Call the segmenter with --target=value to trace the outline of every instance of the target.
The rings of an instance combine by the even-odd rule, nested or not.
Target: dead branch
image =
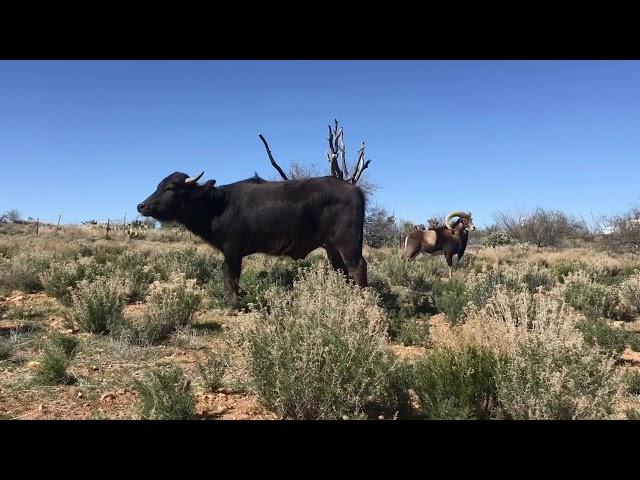
[[[358,152],[358,158],[355,170],[352,176],[347,180],[349,183],[356,184],[359,180],[361,176],[364,171],[370,164],[371,160],[367,160],[366,163],[364,159],[365,153],[365,143],[363,142]]]
[[[278,171],[280,175],[284,180],[288,180],[288,178],[280,167],[277,163],[273,157],[269,147],[265,139],[261,133],[260,132],[259,136],[263,143],[266,149],[271,162],[274,167]]]

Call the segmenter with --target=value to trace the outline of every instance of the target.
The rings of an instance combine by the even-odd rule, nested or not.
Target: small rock
[[[114,400],[115,396],[113,393],[105,393],[100,397],[100,401]]]
[[[78,392],[76,396],[77,396],[78,399],[82,399],[83,398],[83,394],[82,392]]]
[[[384,416],[382,415],[381,415],[377,418],[380,420],[384,420]]]
[[[84,402],[83,407],[89,407],[90,405],[90,403],[85,403]]]
[[[344,420],[349,420],[348,416],[345,415],[341,418]]]
[[[1,318],[4,319],[8,318],[8,314],[7,313],[3,313]]]
[[[217,415],[222,413],[226,411],[227,410],[226,407],[222,406],[218,406],[213,412],[213,414]]]
[[[126,389],[122,388],[116,391],[116,395],[124,395],[126,393]]]
[[[40,412],[44,411],[44,405],[42,404],[40,404],[38,408],[38,409]]]
[[[98,366],[95,366],[95,365],[91,367],[91,370],[94,371],[98,371],[99,367],[98,369]]]

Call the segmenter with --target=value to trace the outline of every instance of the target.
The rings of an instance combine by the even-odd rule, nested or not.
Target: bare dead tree
[[[327,159],[330,167],[331,175],[352,184],[356,184],[364,171],[369,165],[372,160],[365,160],[365,144],[363,141],[358,151],[358,156],[353,171],[352,175],[349,175],[349,171],[346,160],[346,147],[344,141],[344,131],[342,127],[339,128],[338,120],[334,120],[335,124],[334,130],[329,125],[329,150],[327,153]],[[342,169],[338,166],[338,158],[341,157]]]
[[[364,171],[369,165],[372,160],[365,160],[365,143],[363,142],[359,148],[357,159],[350,175],[346,157],[346,146],[344,142],[344,131],[342,127],[339,127],[339,123],[335,119],[335,128],[329,127],[329,149],[327,156],[331,175],[342,180],[355,185],[361,178]],[[275,160],[264,136],[260,132],[259,136],[265,147],[272,165],[278,172],[283,180],[290,180]],[[376,186],[372,184],[360,185],[369,193],[375,190]],[[299,173],[302,172],[302,168],[293,169]],[[298,178],[295,174],[292,178]],[[339,159],[342,166],[339,166]]]

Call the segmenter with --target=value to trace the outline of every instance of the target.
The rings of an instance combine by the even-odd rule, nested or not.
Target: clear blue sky
[[[135,205],[151,193],[162,178],[176,170],[194,174],[202,170],[219,185],[249,177],[256,171],[268,179],[275,175],[257,133],[264,133],[278,162],[284,167],[291,161],[318,165],[326,172],[327,125],[337,118],[344,127],[349,160],[354,160],[360,141],[365,140],[371,164],[367,176],[382,187],[371,200],[401,217],[423,223],[430,214],[458,209],[471,210],[478,225],[490,223],[495,212],[539,206],[560,209],[586,218],[623,211],[640,196],[640,61],[0,61],[0,210],[18,209],[26,216],[55,221],[61,209],[64,223],[135,215]]]

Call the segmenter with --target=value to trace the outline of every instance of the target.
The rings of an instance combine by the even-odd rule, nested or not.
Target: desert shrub
[[[522,275],[522,281],[529,292],[533,293],[540,289],[543,290],[548,290],[556,285],[556,279],[552,272],[547,269],[538,267],[528,267]]]
[[[415,364],[411,386],[420,400],[422,414],[431,419],[484,419],[493,417],[497,406],[497,390],[496,381],[498,365],[497,356],[491,351],[469,346],[459,351],[444,347],[427,353]]]
[[[374,288],[380,289],[380,293],[384,295],[389,292],[398,294],[398,306],[404,305],[415,313],[428,311],[434,301],[432,292],[441,275],[445,272],[443,263],[436,262],[437,259],[424,258],[411,262],[406,261],[401,255],[394,252],[381,260],[369,263],[368,274]],[[383,301],[393,300],[391,296],[387,296]],[[391,303],[387,303],[386,307],[391,307],[396,310]]]
[[[19,290],[26,293],[42,291],[43,287],[39,274],[46,270],[55,259],[55,255],[51,253],[38,251],[24,250],[15,255],[10,259],[0,259],[0,291],[9,292],[13,290]]]
[[[613,319],[618,318],[626,318],[629,312],[624,311],[624,305],[620,304],[617,288],[596,283],[584,272],[580,271],[569,275],[565,278],[564,287],[564,295],[567,302],[573,307],[583,313],[590,319],[609,318]]]
[[[488,234],[485,238],[483,242],[483,246],[494,248],[498,246],[502,246],[512,244],[513,240],[509,233],[503,230],[498,230]]]
[[[78,340],[73,337],[57,333],[53,335],[51,341],[51,345],[64,353],[66,357],[71,358],[75,355],[78,345]]]
[[[154,345],[163,341],[179,327],[189,324],[201,302],[203,294],[201,288],[197,286],[195,279],[186,279],[183,274],[173,273],[168,282],[155,282],[151,284],[146,302],[147,308],[143,315],[143,323],[135,329],[136,342],[145,345]]]
[[[385,310],[388,316],[396,316],[401,308],[401,303],[399,298],[399,294],[395,293],[386,279],[381,277],[369,275],[368,288],[369,288],[376,293],[378,300],[378,305]]]
[[[388,358],[385,348],[387,338],[384,314],[371,291],[358,289],[344,281],[342,276],[322,265],[304,271],[291,290],[272,289],[265,294],[267,304],[247,335],[249,366],[257,394],[265,405],[283,417],[298,419],[322,419],[364,417],[368,403],[374,403],[388,395],[390,373],[396,366]]]
[[[142,419],[163,420],[187,420],[194,417],[196,401],[191,389],[190,381],[184,375],[179,367],[175,366],[170,368],[155,370],[147,374],[142,381],[135,381],[134,388],[138,391],[140,398],[139,409]]]
[[[112,266],[113,274],[125,279],[128,286],[127,297],[128,302],[131,303],[142,300],[146,294],[149,286],[159,275],[154,271],[152,266],[147,265],[148,255],[141,252],[134,251],[132,252],[125,252],[116,259]]]
[[[5,360],[9,358],[10,358],[13,353],[14,349],[13,343],[9,340],[3,337],[0,337],[0,360]]]
[[[469,273],[465,279],[466,295],[466,300],[477,307],[483,306],[494,293],[498,287],[502,286],[514,292],[519,292],[525,288],[523,280],[523,272],[509,265],[505,264],[495,265],[491,268],[478,273]]]
[[[627,312],[629,316],[640,314],[640,274],[636,274],[622,281],[618,287],[618,294],[620,307],[623,311]]]
[[[550,268],[556,276],[560,282],[564,282],[565,277],[573,273],[577,272],[581,270],[586,271],[589,267],[587,263],[577,260],[570,260],[561,260],[557,262],[552,264]]]
[[[206,391],[214,392],[223,386],[223,379],[228,367],[228,358],[224,355],[216,352],[212,352],[207,355],[203,363],[198,362],[196,366],[197,372],[202,381],[204,387]]]
[[[125,304],[126,290],[120,279],[99,277],[93,281],[83,280],[78,283],[72,294],[72,319],[83,329],[92,333],[106,333],[119,327],[124,321],[123,310]]]
[[[597,345],[610,355],[619,356],[624,350],[628,340],[629,333],[620,328],[613,326],[607,321],[601,319],[599,320],[586,320],[578,324],[578,328],[583,333],[586,342],[590,345]]]
[[[99,264],[104,265],[115,262],[119,256],[125,252],[127,248],[127,245],[122,243],[114,243],[106,241],[99,242],[96,242],[93,246],[93,259]]]
[[[491,350],[499,358],[495,379],[498,407],[495,411],[498,418],[524,419],[573,419],[606,418],[611,416],[620,397],[620,379],[614,368],[614,360],[597,347],[589,345],[577,327],[581,319],[560,299],[539,294],[533,295],[525,291],[516,294],[500,286],[484,308],[472,308],[465,322],[454,330],[439,328],[432,332],[440,345],[463,351],[469,346]]]
[[[221,269],[222,261],[211,253],[203,254],[195,247],[172,249],[157,255],[152,256],[149,261],[150,269],[158,274],[160,279],[166,281],[170,279],[174,273],[183,274],[185,278],[196,280],[198,284],[203,285],[210,281],[216,275],[220,275]]]
[[[241,310],[248,310],[252,308],[265,303],[265,294],[271,287],[279,288],[290,289],[298,275],[301,268],[308,268],[319,263],[326,264],[325,260],[321,257],[317,256],[313,256],[306,259],[292,261],[274,258],[262,258],[257,265],[252,265],[243,271],[240,281],[241,286],[245,291],[245,295],[238,299],[235,308]]]
[[[46,271],[40,274],[40,278],[44,287],[46,293],[60,300],[64,305],[71,305],[71,292],[78,282],[85,279],[91,280],[100,275],[103,270],[100,265],[91,257],[82,257],[77,260],[68,261],[60,260],[52,263]]]
[[[640,372],[636,370],[633,370],[626,373],[623,378],[628,393],[632,395],[640,395]]]
[[[273,287],[291,287],[297,274],[297,266],[287,266],[280,264],[276,264],[273,268],[266,270],[258,270],[248,269],[242,272],[240,283],[245,291],[245,295],[240,299],[236,307],[240,309],[245,309],[250,305],[258,305],[264,303],[264,295],[266,291]]]
[[[56,345],[51,344],[45,347],[44,353],[36,372],[35,381],[40,384],[45,385],[52,385],[63,384],[72,382],[72,377],[66,372],[69,365],[70,357],[60,348]]]
[[[640,352],[640,334],[636,332],[627,332],[627,336],[626,341],[629,347],[633,350],[637,352]]]
[[[428,339],[429,335],[429,324],[423,319],[418,319],[412,318],[402,323],[400,329],[398,336],[398,340],[406,346],[410,346],[414,345],[419,346],[424,346]]]
[[[439,284],[435,294],[435,305],[438,310],[445,313],[448,320],[453,324],[460,322],[463,317],[464,310],[469,300],[469,295],[466,288],[465,283],[457,279],[453,279]]]

